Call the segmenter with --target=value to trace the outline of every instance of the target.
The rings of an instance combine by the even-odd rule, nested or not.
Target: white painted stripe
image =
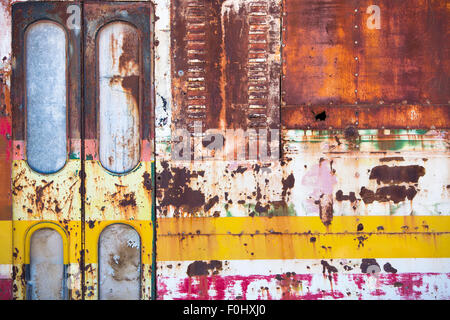
[[[274,260],[231,260],[222,262],[222,266],[223,270],[219,271],[221,276],[234,276],[271,275],[282,274],[288,272],[299,274],[322,274],[323,268],[320,259],[300,259],[284,260],[276,259]],[[386,258],[382,259],[375,259],[381,269],[381,273],[388,273],[383,270],[383,266],[388,263],[400,273],[446,273],[450,272],[450,258]],[[195,261],[166,261],[157,263],[157,276],[172,277],[187,276],[186,273],[188,266]],[[339,273],[351,274],[362,273],[361,269],[362,259],[323,259],[330,265],[336,268]]]

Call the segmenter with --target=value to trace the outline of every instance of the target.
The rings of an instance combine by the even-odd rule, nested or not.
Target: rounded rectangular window
[[[63,242],[60,234],[55,230],[48,228],[36,230],[31,237],[30,252],[30,279],[27,284],[28,286],[29,297],[32,300],[60,300],[64,299],[64,272],[63,249]]]
[[[114,224],[107,227],[101,234],[99,241],[99,300],[140,300],[140,279],[141,269],[140,238],[138,233],[130,226],[123,224]]]
[[[67,152],[67,80],[66,76],[67,62],[66,48],[67,44],[66,34],[63,28],[55,22],[42,20],[29,25],[25,34],[25,68],[26,100],[26,149],[28,165],[34,170],[41,173],[53,173],[58,171],[66,164]]]
[[[140,116],[139,109],[141,92],[140,77],[141,72],[140,59],[140,42],[138,30],[129,23],[117,21],[108,24],[99,31],[98,38],[98,58],[99,82],[98,86],[99,120],[99,154],[101,163],[106,169],[115,173],[124,173],[133,169],[138,163],[140,159]]]

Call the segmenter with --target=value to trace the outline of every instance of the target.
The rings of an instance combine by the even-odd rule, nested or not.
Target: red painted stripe
[[[362,293],[367,294],[367,289],[366,285],[370,275],[361,273],[340,275],[333,273],[332,275],[324,274],[323,277],[328,278],[330,286],[312,291],[308,290],[312,285],[313,278],[319,275],[308,274],[257,275],[245,276],[200,276],[180,278],[176,287],[172,287],[165,281],[171,282],[169,277],[158,277],[158,299],[193,300],[225,300],[225,294],[232,292],[233,288],[240,287],[242,294],[236,295],[231,294],[231,299],[242,300],[248,299],[247,292],[249,285],[256,281],[265,280],[270,283],[275,282],[281,291],[282,300],[318,300],[326,298],[341,299],[347,296],[346,292],[338,291],[340,279],[346,278],[355,284],[358,290],[352,292],[352,298],[362,299]],[[390,298],[413,300],[421,299],[424,292],[428,292],[432,290],[427,282],[423,280],[424,276],[443,276],[439,273],[401,273],[399,274],[379,274],[376,289],[370,291],[370,295],[383,299]],[[269,300],[273,299],[269,288],[262,288],[256,299]],[[388,295],[384,290],[395,287],[395,297]],[[445,292],[446,299],[450,299],[450,292]],[[450,280],[450,273],[445,273],[446,277]]]
[[[0,300],[12,300],[12,285],[13,281],[10,279],[0,279]]]

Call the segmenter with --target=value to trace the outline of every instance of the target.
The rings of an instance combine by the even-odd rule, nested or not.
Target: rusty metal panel
[[[284,1],[283,14],[283,62],[283,103],[288,105],[297,104],[327,104],[331,102],[337,104],[354,103],[356,95],[354,85],[355,77],[352,71],[354,56],[353,52],[354,46],[352,39],[355,4],[354,0],[301,1],[297,0]]]
[[[279,128],[279,122],[280,23],[280,3],[276,0],[255,1],[223,0],[206,1],[202,0],[175,0],[171,6],[171,15],[173,23],[171,31],[172,59],[172,88],[174,104],[172,111],[173,128],[179,128],[193,131],[194,121],[200,121],[203,129],[248,128]]]
[[[86,187],[84,197],[86,223],[85,228],[86,259],[85,272],[86,299],[124,297],[132,288],[123,283],[101,278],[106,266],[98,247],[105,252],[104,246],[98,243],[102,231],[110,224],[119,223],[133,227],[143,242],[139,249],[142,260],[138,268],[140,275],[136,277],[136,271],[127,264],[116,270],[124,276],[139,282],[139,286],[133,286],[133,298],[151,299],[152,231],[152,205],[153,184],[152,173],[154,118],[153,50],[154,46],[154,13],[152,4],[147,2],[84,2],[84,58],[85,138],[84,143]],[[119,238],[127,237],[127,229],[117,231]],[[101,291],[102,280],[108,291]]]
[[[12,4],[12,55],[11,100],[13,121],[12,125],[13,151],[11,182],[13,221],[13,294],[15,299],[26,299],[26,267],[30,259],[30,252],[26,250],[30,245],[30,230],[47,223],[59,230],[69,244],[65,245],[66,253],[68,297],[72,299],[82,299],[82,291],[80,279],[82,262],[81,255],[81,197],[79,191],[81,184],[81,162],[80,158],[81,146],[81,125],[80,34],[79,29],[70,27],[67,22],[71,15],[68,5],[80,6],[77,2],[29,2]],[[27,112],[29,100],[27,94],[27,80],[26,31],[36,20],[50,20],[62,28],[67,38],[66,55],[66,72],[67,104],[67,133],[62,129],[58,138],[67,140],[63,156],[66,163],[62,169],[52,174],[44,174],[33,170],[27,163],[27,147],[29,140],[26,132],[29,114]]]
[[[449,299],[448,264],[449,219],[448,184],[448,159],[447,132],[434,130],[353,130],[283,130],[283,157],[279,162],[269,163],[240,161],[157,162],[158,266],[158,299]]]
[[[0,177],[11,182],[13,196],[10,200],[0,178],[0,299],[12,294],[17,299],[25,299],[32,233],[39,227],[55,228],[62,237],[67,274],[68,299],[96,299],[105,297],[100,282],[104,267],[115,274],[103,283],[118,297],[125,286],[115,281],[130,276],[139,287],[132,297],[174,299],[450,299],[449,249],[450,243],[448,99],[448,6],[444,0],[383,1],[329,0],[322,1],[296,0],[157,0],[150,3],[84,1],[85,15],[81,32],[68,31],[69,51],[76,54],[84,46],[84,72],[80,72],[79,55],[71,55],[68,78],[68,135],[69,161],[57,175],[43,175],[31,170],[26,162],[26,110],[22,49],[24,28],[35,18],[50,18],[65,25],[69,2],[25,2],[10,29],[10,1],[0,0],[0,18],[6,17],[0,28]],[[138,164],[128,173],[109,172],[101,163],[99,83],[99,57],[107,52],[98,52],[98,30],[117,19],[136,26],[141,39],[140,84],[125,88],[123,78],[117,79],[116,88],[133,94],[124,96],[139,100],[139,129],[127,123],[126,127],[140,132]],[[181,161],[172,159],[178,129],[195,129],[195,122],[201,122],[201,129],[217,129],[232,144],[198,161]],[[245,145],[232,129],[279,128],[281,115],[280,159],[235,159],[233,149]],[[380,7],[381,22],[372,19],[374,4]],[[100,248],[106,238],[113,238],[117,247]],[[86,119],[81,119],[81,90],[86,103]],[[86,137],[81,141],[80,120],[84,121]],[[110,237],[106,230],[127,225]],[[152,210],[156,210],[157,221],[151,221]],[[155,137],[156,163],[152,164]],[[139,250],[132,241],[141,238]],[[84,34],[85,43],[81,46],[80,34]],[[10,204],[15,212],[11,223]],[[14,48],[10,58],[11,35]],[[12,88],[8,80],[12,68]],[[134,101],[127,106],[136,111]],[[157,230],[157,243],[152,235]]]
[[[382,29],[368,29],[366,9],[372,4],[355,1],[307,1],[285,0],[282,7],[282,81],[281,85],[282,157],[277,161],[224,160],[221,156],[200,160],[174,159],[162,151],[156,162],[156,192],[158,272],[157,277],[158,299],[449,299],[448,267],[449,211],[448,167],[448,91],[446,59],[437,59],[429,64],[422,59],[432,49],[443,56],[448,49],[428,40],[446,36],[443,1],[404,3],[384,15],[385,6],[397,6],[385,0],[382,5]],[[180,128],[195,129],[195,121],[201,121],[205,128],[248,128],[232,121],[219,123],[228,87],[244,89],[234,79],[226,78],[225,94],[219,96],[222,72],[220,63],[235,51],[208,42],[212,36],[226,42],[225,25],[217,14],[206,11],[205,33],[199,25],[189,25],[190,12],[204,7],[202,2],[192,2],[192,8],[180,1],[172,9],[172,19],[177,23],[172,29],[173,134]],[[188,64],[188,48],[197,40],[188,38],[202,35],[206,38],[208,60],[192,62],[205,64],[205,84],[196,87],[184,70]],[[214,101],[205,95],[204,112],[189,117],[189,91],[213,92]],[[404,42],[425,28],[431,30],[414,53],[405,53]],[[234,39],[239,39],[246,29],[234,27]],[[410,25],[417,14],[420,27]],[[411,34],[400,24],[404,22],[412,28]],[[158,150],[171,150],[162,142]],[[419,12],[437,16],[434,21]],[[225,69],[232,68],[231,60],[226,60]],[[186,20],[178,31],[179,21]],[[407,10],[403,18],[400,8]],[[441,29],[441,35],[431,35]]]
[[[152,148],[154,120],[153,110],[154,102],[154,86],[152,82],[153,54],[153,22],[149,20],[151,4],[144,2],[104,2],[100,3],[92,2],[86,2],[84,6],[85,31],[84,56],[84,76],[85,80],[84,85],[85,113],[85,136],[86,140],[94,140],[98,138],[98,126],[97,122],[98,112],[98,86],[99,68],[97,64],[99,60],[98,51],[98,40],[97,36],[100,29],[108,23],[114,21],[119,18],[122,22],[127,22],[136,27],[139,31],[139,38],[141,45],[141,54],[140,58],[142,62],[141,69],[142,75],[138,82],[137,80],[121,82],[125,86],[123,90],[130,93],[137,102],[142,94],[141,111],[141,130],[142,148]],[[125,53],[119,61],[118,67],[126,67],[128,63],[132,63],[136,57],[132,55],[128,57]],[[138,87],[139,83],[141,87],[146,89],[141,92]]]
[[[349,129],[353,128],[366,129],[388,128],[397,129],[447,129],[450,122],[450,105],[411,105],[376,105],[366,106],[360,105],[344,106],[340,105],[330,106],[323,105],[309,106],[303,106],[295,105],[283,107],[282,118],[282,124],[284,129],[316,129],[320,130],[337,129]]]
[[[320,104],[357,104],[400,103],[404,101],[410,104],[449,104],[449,78],[448,71],[449,39],[446,24],[448,20],[449,11],[445,0],[417,0],[399,3],[386,0],[377,2],[381,20],[380,25],[374,26],[372,19],[373,11],[372,2],[349,0],[307,1],[285,0],[284,7],[285,18],[283,22],[284,33],[283,68],[283,103],[287,105]]]

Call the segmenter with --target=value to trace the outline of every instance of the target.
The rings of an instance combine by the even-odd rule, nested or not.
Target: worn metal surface
[[[210,129],[261,127],[279,128],[279,80],[280,58],[280,3],[276,0],[254,1],[228,0],[203,1],[177,0],[172,2],[171,16],[174,23],[171,30],[172,60],[172,89],[174,104],[172,111],[173,128],[193,130],[194,121],[202,121],[203,128]]]
[[[283,57],[286,61],[283,67],[284,80],[283,85],[284,94],[283,100],[287,105],[318,104],[352,104],[357,103],[378,104],[381,100],[385,103],[400,103],[405,100],[411,104],[422,104],[428,101],[434,104],[448,104],[449,98],[449,35],[446,27],[449,15],[447,1],[425,0],[416,0],[399,3],[387,0],[377,1],[381,15],[381,29],[369,29],[367,21],[371,15],[365,12],[374,3],[370,1],[338,0],[319,1],[284,1],[285,16],[284,23],[285,30],[283,40],[284,44]]]
[[[368,106],[358,105],[347,106],[337,105],[332,106],[328,105],[302,106],[295,105],[283,107],[282,118],[282,124],[285,129],[317,129],[321,130],[336,129],[349,129],[353,128],[366,129],[388,128],[395,129],[448,129],[448,124],[450,120],[450,105],[382,105],[381,104]]]
[[[64,249],[67,254],[65,261],[67,265],[67,280],[64,285],[70,299],[81,299],[82,293],[80,274],[82,256],[81,227],[81,196],[79,192],[81,181],[80,140],[81,136],[80,123],[81,118],[80,47],[80,32],[67,27],[66,22],[69,15],[67,8],[70,4],[62,2],[31,2],[10,4],[12,8],[12,43],[11,60],[12,68],[11,87],[13,155],[12,162],[11,190],[12,194],[13,258],[12,274],[13,284],[13,298],[18,299],[25,299],[27,286],[26,267],[30,259],[30,253],[27,249],[34,231],[44,223],[59,231],[63,239]],[[27,88],[47,91],[54,88],[46,87],[57,77],[49,71],[42,71],[40,76],[49,75],[47,83],[39,87],[39,80],[35,78],[27,79],[35,70],[29,68],[30,57],[27,53],[26,38],[27,30],[37,20],[51,20],[63,29],[68,41],[63,45],[64,51],[54,51],[67,56],[63,58],[55,56],[53,62],[63,59],[68,69],[63,71],[64,77],[54,83],[62,90],[63,80],[67,81],[65,94],[57,92],[58,99],[50,99],[55,96],[51,94],[43,98],[39,98],[37,102],[32,100],[40,95],[38,90],[31,95]],[[52,110],[52,116],[60,119],[58,123],[48,123],[55,132],[65,133],[63,137],[57,137],[66,147],[56,150],[60,162],[52,164],[47,162],[42,169],[52,171],[65,163],[64,168],[53,174],[40,173],[31,169],[27,161],[27,147],[29,143],[28,127],[34,119],[27,111],[28,102],[37,107],[43,101],[50,110],[55,106],[47,103],[62,103],[67,97],[67,110],[56,112]],[[42,132],[30,130],[29,134],[42,134]],[[45,140],[45,136],[34,137],[30,140],[37,139]],[[67,132],[66,129],[66,120],[60,121],[62,117],[67,117]],[[28,80],[33,81],[35,86],[29,86]],[[42,42],[38,47],[43,46],[49,42]],[[39,123],[41,129],[48,127]],[[34,152],[32,143],[30,152]],[[44,145],[46,149],[52,145]]]
[[[159,286],[158,291],[160,299],[176,299],[203,300],[207,299],[244,300],[347,300],[418,299],[448,299],[449,286],[448,281],[449,274],[441,270],[448,270],[448,259],[344,259],[266,260],[184,261],[170,261],[159,264],[158,271]],[[376,277],[370,274],[373,269],[381,271]]]
[[[86,2],[83,7],[84,31],[84,93],[85,111],[84,116],[85,130],[84,151],[85,189],[84,202],[86,251],[84,268],[86,299],[113,299],[132,294],[134,298],[150,299],[151,295],[152,235],[152,197],[153,193],[152,162],[154,127],[154,86],[153,82],[154,58],[154,9],[150,2]],[[103,222],[124,224],[135,228],[138,236],[145,245],[139,246],[142,262],[129,278],[134,280],[129,283],[101,277],[106,271],[99,248],[99,235],[106,226]],[[136,255],[122,256],[124,269],[116,272],[127,273],[135,263]],[[129,228],[118,231],[119,240],[129,235]],[[102,291],[102,282],[106,289]]]
[[[170,156],[174,145],[160,143],[156,165],[156,208],[158,220],[157,249],[158,257],[158,299],[449,299],[448,264],[449,219],[448,128],[449,123],[448,54],[448,34],[445,27],[449,12],[444,1],[420,1],[398,4],[381,1],[381,29],[368,29],[366,9],[374,3],[355,1],[305,1],[287,0],[280,6],[282,61],[280,104],[282,157],[277,161],[224,160],[221,156],[201,161],[173,161]],[[189,55],[181,49],[190,45],[188,36],[196,34],[188,22],[194,7],[200,13],[203,4],[193,4],[183,11],[183,3],[178,1],[172,9],[174,22],[172,43],[173,51],[173,128],[191,129],[193,120],[188,120],[189,90],[185,67]],[[205,55],[205,92],[210,86],[216,101],[206,99],[204,116],[198,118],[206,128],[246,128],[238,121],[229,121],[225,127],[218,126],[223,103],[219,93],[221,74],[213,69],[221,67],[221,57],[234,54],[232,46],[221,48],[217,45],[220,56]],[[228,24],[212,35],[219,38],[240,30],[242,35],[247,31]],[[216,13],[205,21],[221,22],[223,15]],[[226,77],[226,87],[240,88],[238,84]],[[210,38],[208,30],[215,30],[212,23],[204,34],[199,26],[198,33]],[[234,10],[241,8],[235,0]],[[373,275],[368,269],[381,271]]]
[[[103,296],[99,284],[102,266],[99,240],[105,229],[129,225],[118,237],[126,236],[131,226],[140,237],[140,266],[130,263],[138,254],[124,260],[127,275],[140,270],[140,299],[450,299],[449,268],[450,229],[449,172],[448,4],[442,0],[416,0],[405,2],[274,0],[247,1],[237,0],[162,0],[151,3],[115,2],[84,2],[82,31],[68,31],[69,54],[84,51],[84,70],[79,69],[80,53],[70,56],[68,83],[68,159],[66,166],[55,175],[39,175],[26,165],[26,114],[24,110],[24,58],[20,55],[25,27],[36,19],[49,17],[63,25],[69,14],[66,1],[50,4],[27,2],[10,29],[11,2],[0,0],[0,16],[5,17],[0,27],[0,179],[0,239],[4,250],[0,250],[0,298],[24,299],[31,236],[40,227],[54,228],[62,236],[71,299],[97,299]],[[101,161],[98,58],[111,52],[98,49],[98,31],[114,19],[134,24],[140,32],[140,84],[126,90],[122,76],[139,74],[116,71],[118,95],[132,98],[126,118],[138,109],[140,128],[124,121],[125,126],[141,136],[132,142],[133,150],[139,149],[136,165],[119,165],[132,170],[125,174],[112,173]],[[179,137],[176,129],[195,130],[196,120],[204,131],[190,138],[197,147],[206,129],[216,129],[230,144],[201,161],[174,161],[171,157]],[[249,130],[256,128],[280,129],[280,159],[260,160],[234,159],[235,150],[256,145],[248,139],[226,134],[225,129]],[[381,16],[380,29],[370,28],[368,6],[379,5]],[[112,282],[113,295],[119,295],[122,287]],[[85,124],[85,134],[81,140],[80,120]],[[11,180],[13,199],[7,196]],[[151,221],[152,210],[156,211],[157,221]],[[85,99],[85,110],[82,114],[80,101]],[[82,32],[86,43],[79,41]],[[157,269],[151,269],[155,258]],[[81,74],[85,84],[79,84]]]

